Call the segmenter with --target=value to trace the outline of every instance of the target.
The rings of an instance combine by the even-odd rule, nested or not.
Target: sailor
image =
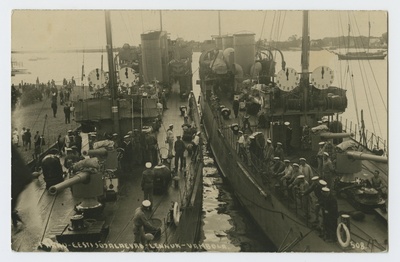
[[[117,133],[114,133],[112,136],[112,140],[114,143],[114,148],[116,149],[120,147],[120,139]]]
[[[274,176],[276,176],[283,171],[284,171],[285,167],[285,163],[278,157],[274,157],[272,163],[270,170],[271,174]]]
[[[308,195],[304,195],[304,191],[305,193],[307,191],[309,187],[309,183],[305,180],[305,176],[303,175],[299,175],[296,179],[289,187],[293,187],[291,189],[293,195],[293,199],[296,201],[300,200],[300,206],[305,210],[307,218],[309,215],[309,209],[308,211],[309,206],[309,202],[310,200]]]
[[[75,145],[70,148],[68,148],[66,152],[66,156],[64,160],[64,167],[68,169],[70,171],[75,163],[79,162],[79,161],[84,159],[85,158],[79,155],[77,145],[76,147]]]
[[[331,192],[331,191],[328,187],[324,187],[323,189],[322,187],[322,196],[323,223],[323,227],[324,231],[323,236],[324,236],[324,240],[331,242],[335,242],[336,240],[337,219],[339,215],[338,210],[338,204],[336,199]]]
[[[237,152],[240,158],[243,159],[244,159],[245,155],[244,138],[243,131],[239,130],[238,133],[237,150]]]
[[[245,114],[243,118],[243,125],[242,130],[244,133],[247,129],[251,132],[249,133],[253,133],[252,129],[251,128],[250,120],[248,119],[250,119],[250,115],[246,114]]]
[[[124,138],[124,140],[121,147],[124,151],[121,161],[122,170],[125,172],[131,172],[132,170],[133,152],[133,150],[131,142],[131,138],[129,135],[125,135]]]
[[[148,218],[148,214],[149,214],[151,208],[152,202],[148,200],[144,200],[142,203],[141,207],[138,207],[135,211],[133,218],[133,225],[134,243],[139,244],[145,245],[146,244],[144,227],[154,231],[159,229],[151,224]]]
[[[282,161],[284,158],[284,152],[282,147],[282,143],[281,142],[277,142],[276,145],[276,147],[274,151],[274,155],[275,157],[279,157]]]
[[[255,137],[254,135],[250,135],[249,138],[249,145],[250,159],[252,164],[258,164],[256,160],[257,159],[256,152],[257,148],[256,144]]]
[[[153,199],[154,179],[154,171],[150,168],[152,168],[152,164],[150,162],[146,162],[145,167],[147,168],[143,171],[142,176],[141,186],[144,193],[144,200],[150,200],[153,204]]]
[[[311,180],[311,184],[309,188],[304,192],[304,195],[309,195],[311,196],[311,200],[313,204],[315,217],[313,221],[312,222],[313,224],[318,225],[319,223],[320,210],[322,203],[322,188],[326,187],[327,185],[326,181],[322,180],[317,176],[314,176]]]
[[[300,158],[299,160],[300,166],[300,170],[305,177],[305,180],[310,183],[313,172],[310,165],[307,163],[305,158]]]
[[[46,183],[46,189],[48,189],[52,186],[57,184],[63,182],[63,171],[60,160],[58,156],[59,152],[57,149],[54,148],[49,150],[47,155],[42,159],[41,164],[44,180]]]
[[[333,189],[334,178],[335,174],[335,170],[332,162],[330,159],[330,155],[326,152],[324,152],[322,172],[323,174],[322,178],[327,182],[327,187],[331,189]]]
[[[284,122],[284,124],[286,127],[285,137],[286,137],[285,143],[286,149],[286,151],[289,155],[291,151],[292,130],[292,128],[290,122]]]
[[[149,158],[149,160],[152,164],[154,167],[158,162],[158,142],[154,134],[150,133],[146,133],[146,140],[147,154]]]
[[[265,149],[265,158],[267,165],[269,164],[274,157],[274,148],[272,144],[272,141],[269,139],[267,139],[267,143]]]
[[[382,180],[379,176],[380,172],[377,170],[375,170],[371,179],[372,180],[367,180],[367,184],[371,187],[375,189],[381,194],[385,197],[387,196],[387,187],[385,186],[384,185]]]
[[[82,147],[82,138],[80,134],[80,131],[77,130],[75,133],[75,141],[74,145],[76,146],[76,150],[79,156],[81,155]]]
[[[277,175],[282,176],[280,179],[280,185],[282,190],[287,187],[288,183],[288,182],[291,178],[293,170],[293,168],[290,164],[290,160],[286,159],[284,161],[285,165],[285,169],[280,173]],[[286,193],[286,190],[285,191]]]
[[[323,158],[324,152],[324,148],[325,142],[319,142],[319,147],[317,155],[318,167],[318,171],[321,175],[322,174]]]
[[[96,133],[92,133],[94,132],[90,133],[89,134],[89,149],[93,149],[93,147],[94,143],[98,140],[97,139]]]
[[[327,152],[329,155],[331,159],[335,159],[336,155],[335,157],[334,147],[330,141],[328,139],[324,145],[324,152]]]
[[[287,188],[290,196],[294,196],[293,192],[293,188],[296,183],[298,182],[297,180],[300,175],[305,176],[300,172],[299,168],[299,164],[298,163],[294,163],[292,164],[293,170],[291,176],[286,178],[287,180]]]
[[[185,143],[181,140],[181,136],[176,136],[177,140],[176,140],[174,145],[175,155],[175,171],[177,171],[178,169],[179,159],[180,161],[180,168],[179,170],[182,170],[184,166],[184,154],[185,148],[186,150]]]
[[[194,161],[196,159],[197,155],[199,149],[200,137],[201,132],[199,131],[197,131],[194,135],[192,141],[192,146],[193,144],[192,151],[192,155],[191,160]]]
[[[70,148],[73,145],[74,141],[74,137],[73,132],[72,130],[68,130],[67,133],[67,135],[65,137],[65,146],[66,148]]]
[[[235,117],[236,118],[238,118],[239,108],[239,101],[237,96],[235,96],[235,97],[232,104]]]
[[[171,157],[172,157],[172,153],[174,142],[174,141],[173,124],[170,124],[168,129],[167,131],[167,135],[166,142],[168,145],[168,156]]]
[[[266,143],[263,133],[259,132],[255,134],[256,150],[257,157],[261,160],[265,159],[264,158],[264,153],[265,141]],[[272,161],[272,158],[271,159]]]

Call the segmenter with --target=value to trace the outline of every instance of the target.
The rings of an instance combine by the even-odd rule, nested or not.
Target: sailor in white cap
[[[285,134],[285,141],[286,153],[289,154],[291,153],[292,145],[291,147],[292,135],[292,130],[293,132],[290,122],[286,122],[284,123],[286,127]]]
[[[282,143],[281,142],[277,142],[276,145],[276,147],[274,151],[274,156],[277,156],[281,158],[279,159],[284,159],[284,151],[282,147]]]
[[[338,208],[338,204],[336,199],[331,192],[331,191],[328,187],[324,187],[321,191],[322,191],[322,206],[321,204],[323,215],[323,234],[324,240],[329,242],[333,242],[337,241],[336,233],[337,225],[337,219],[339,215]]]
[[[174,137],[175,137],[173,131],[173,124],[170,124],[168,129],[167,131],[167,135],[166,142],[168,145],[168,157],[173,157],[173,153]]]
[[[335,174],[335,169],[331,160],[329,156],[329,153],[325,152],[324,153],[322,171],[323,176],[322,174],[323,179],[327,182],[327,187],[328,187],[332,189],[333,185],[334,178]]]
[[[324,152],[325,152],[324,148],[325,142],[321,141],[323,142],[319,142],[319,147],[317,155],[318,168],[318,172],[321,174],[322,174],[323,158]]]
[[[153,226],[150,222],[147,215],[149,213],[152,203],[148,200],[144,200],[141,205],[141,206],[136,209],[133,218],[133,227],[134,239],[134,243],[140,244],[140,243],[144,245],[146,244],[145,236],[144,227],[145,226],[151,230],[159,230],[159,229]]]
[[[271,139],[267,139],[267,143],[265,147],[265,158],[267,165],[269,164],[272,160],[274,156],[274,149]]]
[[[290,164],[290,160],[286,159],[284,160],[285,166],[285,167],[284,171],[279,174],[284,176],[280,179],[280,185],[282,190],[284,191],[285,195],[287,195],[287,186],[289,186],[289,181],[291,180],[292,176],[293,168]]]
[[[237,148],[237,152],[240,158],[243,160],[245,159],[246,152],[245,147],[245,139],[243,133],[244,132],[240,130],[238,133]]]
[[[300,200],[300,203],[305,210],[309,209],[308,208],[309,198],[306,194],[305,196],[304,193],[309,188],[309,184],[305,179],[304,175],[299,175],[295,180],[289,187],[289,190],[291,190],[293,198],[295,201]]]
[[[152,168],[152,163],[150,162],[146,162],[145,167],[147,168],[143,171],[142,176],[141,186],[144,193],[144,199],[146,200],[150,200],[150,202],[153,202],[153,198],[154,180],[154,171],[150,168]]]
[[[300,166],[300,170],[305,177],[305,179],[308,183],[309,182],[311,181],[311,177],[313,173],[310,165],[307,163],[305,158],[300,158],[299,160]]]
[[[273,158],[271,169],[271,174],[272,172],[273,176],[277,176],[285,169],[285,165],[283,161],[278,157],[277,156]]]
[[[327,183],[323,180],[320,180],[319,176],[314,176],[311,180],[311,184],[309,188],[305,191],[303,195],[307,196],[308,195],[310,196],[311,202],[314,207],[314,218],[312,222],[313,224],[317,224],[319,223],[320,211],[320,207],[322,203],[323,199],[322,194],[322,188],[326,187]]]
[[[292,164],[293,168],[293,169],[291,177],[289,180],[288,185],[292,184],[296,180],[298,176],[303,175],[300,170],[299,167],[300,167],[298,163],[294,163]]]
[[[124,173],[130,173],[132,170],[133,154],[133,150],[131,140],[131,136],[127,134],[123,137],[123,141],[121,145],[121,147],[123,150],[122,158],[121,159],[121,166]]]

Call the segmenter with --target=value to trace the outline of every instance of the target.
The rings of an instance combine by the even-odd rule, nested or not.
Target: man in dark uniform
[[[337,219],[339,215],[338,210],[338,204],[336,199],[331,193],[329,188],[325,186],[322,190],[323,198],[322,196],[323,201],[322,204],[323,216],[323,220],[324,236],[326,241],[332,242],[336,241],[336,239]]]
[[[184,154],[185,148],[186,148],[184,143],[181,139],[181,136],[176,136],[177,140],[176,140],[174,145],[175,155],[175,169],[177,172],[178,168],[179,161],[180,159],[180,170],[182,170],[184,166]]]
[[[235,117],[236,118],[238,118],[239,106],[239,101],[236,97],[233,102],[233,109]]]
[[[69,124],[70,122],[70,113],[71,115],[70,107],[68,103],[66,103],[63,110],[64,111],[65,119],[65,124]]]
[[[152,165],[149,161],[145,165],[146,169],[143,171],[142,176],[141,187],[143,191],[144,195],[144,200],[150,200],[151,203],[153,203],[153,199],[154,179],[154,171],[151,169]]]
[[[124,151],[121,161],[121,165],[124,172],[130,172],[132,169],[133,153],[133,149],[131,143],[131,138],[129,135],[125,135],[124,138],[124,140],[122,144],[122,147]]]
[[[249,133],[253,133],[252,128],[251,130],[250,119],[249,121],[250,117],[250,116],[246,114],[243,118],[243,125],[242,130],[244,133],[247,129],[251,132]]]
[[[138,207],[135,211],[133,218],[133,223],[134,243],[138,244],[140,243],[144,245],[146,244],[144,226],[145,228],[145,226],[151,230],[157,230],[157,228],[155,227],[150,223],[148,218],[146,214],[148,214],[152,203],[148,200],[144,200],[142,203],[141,207]]]
[[[59,157],[56,155],[60,153],[59,152],[58,150],[53,148],[49,150],[48,154],[45,156],[41,162],[42,171],[43,171],[44,180],[46,183],[46,189],[48,189],[52,186],[57,184],[63,182],[63,170],[60,161]]]
[[[149,160],[152,164],[154,166],[158,164],[158,150],[157,152],[158,146],[158,142],[155,136],[151,133],[147,133],[146,136],[146,143],[148,156]]]
[[[80,131],[76,131],[75,136],[75,142],[76,150],[79,156],[81,155],[82,145],[82,138],[80,134]]]

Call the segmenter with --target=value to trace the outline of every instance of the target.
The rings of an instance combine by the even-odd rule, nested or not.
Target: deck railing
[[[343,126],[343,132],[353,133],[354,135],[352,138],[353,140],[362,145],[371,152],[375,150],[383,150],[384,155],[388,156],[388,148],[386,139],[384,139],[367,130],[365,130],[365,135],[360,131],[362,130],[358,124],[348,120],[341,117],[339,119]]]

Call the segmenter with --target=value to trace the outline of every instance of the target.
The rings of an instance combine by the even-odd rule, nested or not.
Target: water
[[[387,112],[384,103],[387,107],[387,60],[365,61],[339,61],[336,55],[327,51],[311,51],[310,56],[310,72],[319,66],[328,66],[336,72],[334,84],[347,89],[348,105],[347,111],[341,115],[350,121],[357,122],[355,111],[356,107],[354,102],[356,99],[358,110],[364,109],[364,116],[368,131],[373,131],[374,125],[376,134],[387,140]],[[275,251],[267,239],[262,235],[237,201],[229,185],[222,180],[220,175],[213,177],[206,177],[204,182],[209,186],[204,186],[203,221],[203,230],[202,241],[210,246],[209,252],[232,252],[241,251],[262,252]],[[62,83],[63,77],[70,81],[73,76],[79,86],[81,83],[81,72],[83,63],[86,76],[94,68],[101,68],[101,55],[104,55],[103,69],[107,72],[106,52],[102,53],[44,53],[12,54],[13,61],[23,62],[23,66],[32,74],[23,74],[12,77],[12,83],[17,85],[22,82],[35,83],[38,76],[40,82],[45,82],[54,79],[58,84]],[[300,54],[299,50],[298,51],[284,52],[287,67],[291,67],[301,73]],[[193,72],[193,91],[197,97],[201,89],[195,84],[198,79],[198,60],[201,53],[194,53],[192,66]],[[353,75],[353,80],[343,77],[349,73]],[[278,59],[276,71],[280,71]],[[354,82],[354,89],[351,88],[351,82]],[[372,121],[369,115],[373,116]],[[364,77],[365,73],[369,76]],[[371,108],[371,114],[368,108]]]

